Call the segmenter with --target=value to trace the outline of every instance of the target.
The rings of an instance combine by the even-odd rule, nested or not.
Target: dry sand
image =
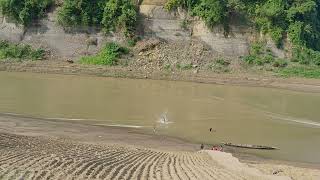
[[[0,114],[0,179],[140,179],[210,179],[291,179],[319,179],[320,171],[308,168],[300,168],[284,165],[262,164],[249,164],[241,163],[238,159],[227,153],[212,151],[198,151],[199,146],[173,138],[142,134],[130,129],[93,126],[82,123],[66,122],[62,121],[30,118]],[[273,172],[281,170],[276,176]]]

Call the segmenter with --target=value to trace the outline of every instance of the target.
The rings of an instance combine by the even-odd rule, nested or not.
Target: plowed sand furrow
[[[43,164],[38,163],[38,165],[36,165],[40,168],[37,168],[37,172],[34,174],[34,178],[32,179],[36,179],[43,178],[46,174],[47,172],[46,171],[47,167],[49,167],[51,163],[56,161],[56,160],[52,158],[54,157],[50,156],[44,160]]]
[[[84,173],[85,173],[86,169],[87,169],[92,165],[93,165],[98,162],[99,162],[99,159],[90,159],[92,160],[87,160],[89,161],[85,162],[79,167],[77,169],[74,173],[75,174],[73,175],[78,177]]]
[[[192,164],[195,168],[193,168],[197,171],[201,171],[202,172],[201,174],[205,176],[208,179],[215,179],[217,178],[217,174],[216,173],[212,167],[213,166],[209,166],[203,161],[199,160],[204,157],[200,156],[199,156],[195,153],[197,155],[193,156],[192,155],[187,157],[187,162],[188,164]],[[203,155],[205,155],[204,153]],[[208,158],[210,158],[209,156]]]
[[[126,166],[121,170],[116,178],[117,179],[128,179],[124,177],[128,176],[132,176],[132,175],[137,169],[137,168],[141,166],[141,164],[142,164],[146,163],[147,159],[148,159],[154,155],[156,153],[154,152],[144,152],[143,156],[139,159],[137,159],[131,162],[130,164],[126,164]]]
[[[171,158],[172,154],[171,154],[167,156],[162,166],[161,177],[161,179],[173,179],[172,175],[171,174],[170,168]]]
[[[123,154],[124,155],[118,158],[114,161],[109,163],[109,165],[102,169],[100,174],[98,174],[98,178],[103,179],[104,179],[108,176],[112,176],[112,171],[113,171],[124,163],[126,163],[126,160],[130,159],[135,157],[135,156],[139,156],[139,153],[141,156],[141,152],[135,151],[132,152]],[[137,158],[139,157],[136,157]]]
[[[37,158],[36,157],[35,155],[25,155],[27,156],[23,156],[18,159],[12,159],[12,161],[8,162],[8,166],[5,168],[17,167],[21,167]]]
[[[188,179],[193,179],[197,178],[197,174],[194,173],[194,166],[190,167],[189,167],[187,163],[186,165],[186,156],[188,155],[182,154],[179,159],[179,161],[178,161],[176,166],[186,175]],[[199,174],[198,175],[199,177]]]
[[[184,154],[183,160],[182,158],[183,162],[183,163],[186,168],[187,172],[191,173],[194,178],[203,179],[208,179],[213,178],[211,177],[206,173],[202,171],[201,170],[202,164],[197,164],[193,163],[191,159],[192,159],[193,155],[194,154],[186,154],[185,156]]]
[[[119,153],[119,152],[114,154],[110,157],[106,157],[98,162],[90,168],[93,170],[91,170],[89,169],[88,171],[93,171],[89,174],[91,175],[87,175],[89,178],[96,179],[101,172],[102,172],[103,168],[110,166],[111,164],[117,161],[117,158],[115,157],[119,157],[121,154],[125,154],[123,152]],[[88,173],[90,172],[86,172]]]
[[[133,156],[139,152],[135,151],[133,152],[129,152],[131,153],[125,152],[121,152],[121,154],[111,159],[107,159],[106,162],[105,162],[98,166],[98,167],[95,171],[92,176],[92,178],[98,178],[102,179],[102,177],[106,177],[110,172],[109,171],[111,170],[111,166],[119,162],[119,160],[124,159],[127,157]]]
[[[38,173],[39,175],[36,174],[34,178],[35,180],[39,180],[43,179],[43,178],[47,173],[47,171],[40,171],[42,172]]]
[[[145,161],[147,162],[145,162],[143,167],[141,168],[141,172],[137,175],[138,179],[142,177],[139,176],[141,176],[147,179],[150,179],[149,175],[150,175],[151,172],[150,172],[152,164],[156,163],[157,160],[161,157],[163,153],[159,152],[155,152],[150,158]],[[129,175],[124,178],[131,179],[133,175],[133,174],[134,173],[130,173]],[[138,171],[137,169],[134,171]]]
[[[56,179],[59,174],[63,174],[66,175],[66,173],[65,169],[68,165],[73,163],[73,160],[70,158],[62,158],[62,159],[58,161],[55,165],[48,168],[46,170],[50,172],[50,174],[46,174],[48,175],[44,178],[47,179]]]
[[[89,169],[91,166],[95,166],[97,164],[102,161],[101,157],[99,158],[95,158],[91,160],[84,164],[83,165],[83,166],[79,168],[79,171],[75,172],[76,176],[89,176],[94,169]],[[122,153],[123,152],[115,152],[111,151],[113,153],[109,153],[111,152],[109,151],[108,150],[105,156],[108,157],[109,160],[113,158]],[[90,170],[90,172],[86,172],[88,168],[88,171]]]
[[[155,166],[155,171],[156,179],[159,180],[164,178],[163,166],[165,162],[169,155],[170,154],[166,153],[163,158],[160,159],[158,164],[156,165]]]
[[[10,173],[9,173],[5,179],[9,180],[13,180],[18,178],[21,172],[21,170],[17,169],[12,170]]]
[[[115,179],[123,170],[127,165],[139,160],[143,158],[144,158],[145,152],[141,152],[134,156],[129,157],[131,158],[126,158],[125,160],[120,162],[121,163],[116,163],[118,164],[114,167],[115,168],[111,167],[112,169],[109,174],[106,178],[107,179]]]
[[[25,153],[18,153],[20,154],[13,155],[4,159],[0,160],[0,167],[3,167],[1,166],[7,165],[8,161],[11,161],[13,159],[18,158],[22,156],[26,156]]]
[[[20,136],[9,136],[4,140],[15,139],[9,143],[14,148],[4,148],[0,149],[0,179],[55,179],[106,179],[111,180],[116,179],[132,180],[149,179],[168,180],[172,179],[177,180],[198,180],[221,179],[226,180],[249,179],[257,179],[257,177],[253,177],[243,172],[229,170],[215,162],[207,152],[194,153],[190,152],[169,152],[138,148],[122,147],[116,145],[112,146],[95,145],[71,142],[55,139],[48,141],[44,139]]]
[[[74,158],[74,161],[68,169],[66,169],[68,176],[73,176],[73,175],[78,169],[79,168],[86,162],[90,160],[89,158]]]
[[[103,156],[104,157],[99,157],[97,161],[90,166],[89,166],[87,171],[85,172],[85,176],[89,178],[90,177],[92,177],[96,169],[104,163],[102,162],[110,161],[119,155],[121,153],[114,151],[111,152],[113,153],[108,152],[108,154]]]
[[[107,172],[104,172],[104,169],[110,166],[114,163],[118,161],[116,158],[115,158],[111,160],[108,158],[107,158],[103,161],[100,162],[102,163],[97,163],[96,167],[95,168],[89,177],[91,178],[89,179],[97,179],[95,178],[100,177],[105,173]]]
[[[4,161],[7,157],[8,158],[12,156],[15,156],[16,154],[17,153],[13,152],[14,151],[10,149],[6,149],[0,148],[0,163],[3,159]]]
[[[16,179],[23,180],[29,179],[30,176],[31,178],[32,172],[30,171],[23,171],[25,172],[21,173],[20,177],[19,177]]]
[[[146,176],[148,179],[156,179],[156,171],[157,173],[159,163],[161,160],[162,159],[166,156],[166,153],[160,153],[160,154],[157,158],[153,163],[150,163],[150,170],[146,172],[149,174]]]
[[[31,161],[27,163],[20,167],[26,169],[31,168],[35,168],[32,166],[36,165],[46,158],[50,157],[48,156],[42,156],[35,158]]]
[[[192,175],[191,177],[188,171],[185,171],[184,165],[183,162],[183,157],[184,157],[183,155],[179,155],[175,160],[174,158],[174,167],[176,172],[180,179],[187,180],[188,180],[192,179]]]
[[[43,156],[39,159],[41,160],[36,160],[32,162],[31,163],[28,167],[25,168],[27,169],[40,170],[42,167],[44,165],[50,161],[51,159],[51,155],[45,155],[47,156]]]
[[[212,177],[208,174],[202,170],[203,168],[202,164],[197,165],[193,162],[192,158],[193,160],[193,154],[185,154],[187,155],[183,155],[182,161],[185,165],[190,171],[194,176],[197,179],[211,179]]]
[[[17,159],[12,159],[12,161],[9,161],[6,167],[1,167],[8,170],[7,171],[5,174],[2,175],[6,176],[6,175],[11,173],[12,171],[17,169],[19,166],[14,166],[15,163],[20,163],[18,162],[25,160],[23,159],[27,157],[27,155],[23,156],[21,156]],[[1,176],[0,178],[1,180]]]
[[[0,179],[2,179],[0,180],[5,179],[6,176],[12,171],[14,170],[12,169],[7,169],[0,174]]]
[[[142,176],[144,169],[147,166],[145,165],[159,153],[156,152],[148,151],[145,156],[146,157],[142,159],[134,164],[132,164],[133,166],[127,171],[129,172],[125,172],[126,174],[125,178],[123,179],[144,179],[147,177]]]

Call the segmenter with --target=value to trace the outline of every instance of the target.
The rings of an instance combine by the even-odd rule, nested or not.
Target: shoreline
[[[133,166],[131,159],[152,157],[148,154],[154,154],[158,159],[162,159],[168,168],[181,169],[177,174],[187,171],[185,166],[193,166],[203,172],[214,171],[213,176],[225,174],[225,179],[235,179],[229,176],[240,176],[244,179],[312,179],[317,180],[320,176],[320,168],[308,166],[300,166],[296,163],[288,163],[281,161],[252,161],[248,162],[228,152],[220,152],[208,150],[201,150],[197,144],[190,143],[180,139],[163,136],[158,136],[137,132],[129,128],[104,127],[63,121],[47,120],[41,120],[41,118],[32,118],[4,115],[0,115],[0,160],[9,156],[15,157],[22,153],[31,158],[39,157],[45,160],[48,153],[50,159],[49,164],[64,164],[73,163],[69,166],[65,165],[67,168],[55,168],[47,163],[43,165],[37,163],[37,167],[22,164],[21,160],[12,159],[15,163],[4,161],[0,166],[0,176],[9,177],[27,173],[22,166],[26,166],[28,172],[34,173],[42,179],[56,172],[62,179],[67,174],[64,169],[71,171],[77,162],[81,163],[81,167],[90,166],[85,164],[87,161],[77,159],[89,158],[88,163],[96,167],[96,162],[103,162],[107,159],[113,158],[109,153],[122,153],[126,158],[114,159],[115,162],[121,162],[126,164],[119,166],[101,166],[101,168],[110,168],[115,169],[122,167],[120,171]],[[141,172],[146,171],[145,167],[158,166],[162,168],[164,166],[155,164],[151,161],[139,160],[143,164]],[[189,179],[216,179],[208,176],[206,178],[196,173]],[[151,173],[159,173],[165,177],[170,170],[164,169]],[[165,155],[180,163],[176,164],[171,164],[169,159],[161,157],[161,153]],[[86,176],[79,175],[76,173],[71,173],[72,178],[89,178]],[[91,177],[92,173],[89,167],[84,172]],[[171,179],[180,179],[174,177],[176,174],[171,172]],[[42,171],[45,171],[48,175],[41,177]],[[38,160],[33,158],[31,162],[38,162]],[[98,171],[95,167],[92,171]],[[120,173],[116,170],[112,173]],[[275,176],[274,172],[279,172]],[[20,165],[15,166],[16,162]],[[139,158],[138,154],[142,154]]]
[[[6,133],[15,135],[19,135],[37,137],[62,138],[87,144],[99,144],[108,145],[113,144],[121,146],[125,146],[142,148],[146,148],[154,150],[172,151],[195,152],[200,151],[200,144],[183,139],[169,136],[143,132],[138,129],[126,127],[119,127],[99,125],[90,124],[85,121],[79,121],[76,123],[67,120],[30,117],[18,114],[0,113],[0,133]],[[320,164],[299,162],[264,158],[247,153],[240,152],[233,148],[225,147],[224,152],[232,154],[236,158],[242,163],[253,165],[258,165],[260,164],[293,166],[299,168],[315,169],[320,170]],[[212,145],[205,145],[208,151]]]
[[[99,144],[106,145],[114,144],[121,146],[128,146],[134,148],[146,148],[156,150],[170,151],[177,152],[181,151],[186,152],[195,152],[200,150],[200,145],[181,139],[166,136],[149,134],[144,132],[140,132],[133,128],[117,127],[113,127],[94,125],[89,125],[84,122],[79,123],[75,123],[68,121],[27,117],[16,115],[0,114],[0,134],[5,133],[35,137],[43,137],[64,138],[86,144],[93,145]],[[168,74],[161,72],[144,73],[143,71],[136,71],[123,67],[103,67],[91,66],[88,68],[84,66],[54,63],[50,65],[36,62],[18,63],[0,63],[0,71],[40,73],[87,76],[140,79],[164,80],[171,81],[182,81],[211,84],[248,86],[259,87],[277,88],[296,91],[314,93],[320,93],[320,81],[312,79],[299,79],[293,78],[287,79],[277,78],[269,76],[262,76],[246,74],[206,74],[206,72],[194,74],[192,71],[180,71],[173,74]],[[271,159],[266,159],[247,154],[239,153],[236,151],[231,154],[241,162],[269,174],[274,170],[274,166],[284,169],[289,172],[299,169],[299,172],[304,172],[304,169],[310,171],[316,171],[320,170],[320,165],[316,164],[277,160]]]
[[[216,73],[208,71],[197,71],[196,73],[192,70],[187,70],[167,71],[163,70],[155,71],[148,71],[141,69],[136,69],[129,67],[124,67],[116,66],[112,67],[100,66],[88,66],[77,64],[69,64],[65,62],[46,60],[47,61],[31,62],[0,62],[0,71],[11,72],[21,72],[53,74],[68,75],[85,76],[106,77],[117,78],[140,79],[162,80],[167,81],[178,81],[199,83],[223,85],[231,85],[242,86],[257,87],[274,88],[294,91],[312,93],[320,93],[320,79],[294,78],[287,78],[277,77],[271,74],[243,73],[244,72],[230,73]]]

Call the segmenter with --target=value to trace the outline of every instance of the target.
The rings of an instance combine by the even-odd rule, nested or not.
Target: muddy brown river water
[[[210,143],[228,142],[248,144],[259,144],[280,147],[278,151],[262,151],[252,150],[246,152],[266,158],[312,163],[320,163],[320,93],[308,93],[268,88],[232,86],[179,82],[144,80],[118,79],[108,78],[24,73],[0,72],[0,113],[12,113],[35,117],[51,118],[78,122],[85,121],[94,124],[110,126],[120,126],[136,128],[143,132],[152,133],[155,128],[156,133],[182,138],[197,143]],[[210,133],[209,128],[214,129]]]

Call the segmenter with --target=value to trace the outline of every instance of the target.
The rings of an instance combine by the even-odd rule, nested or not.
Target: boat
[[[245,144],[241,144],[225,143],[223,142],[222,144],[226,146],[236,147],[241,148],[254,149],[269,150],[279,150],[279,148],[270,146],[256,145]]]

